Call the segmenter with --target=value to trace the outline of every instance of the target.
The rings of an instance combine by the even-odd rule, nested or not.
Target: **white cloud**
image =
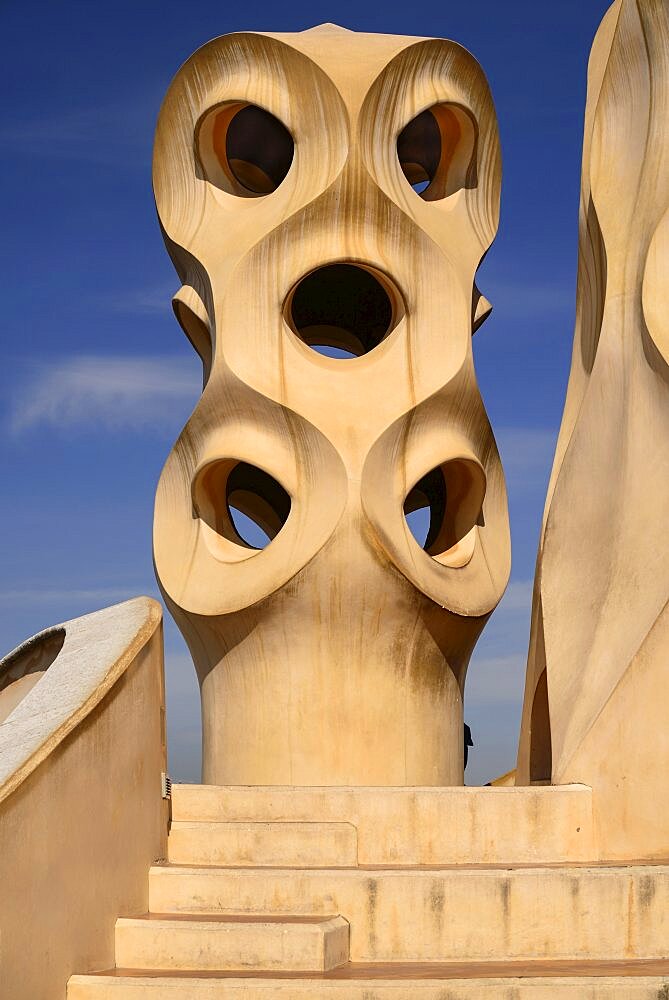
[[[530,580],[526,581],[512,581],[509,585],[500,605],[500,610],[506,613],[521,612],[529,615],[531,608],[533,589],[533,581]]]
[[[11,430],[18,433],[43,425],[59,428],[127,430],[174,428],[175,407],[186,415],[199,396],[201,384],[197,366],[178,356],[104,356],[80,355],[49,365],[38,365],[15,394],[11,415]]]
[[[501,712],[509,718],[519,712],[523,696],[529,636],[533,584],[531,580],[511,581],[499,606],[475,648],[467,675],[466,698],[468,712],[473,713],[498,704]]]
[[[562,323],[567,313],[571,317],[575,317],[576,285],[544,282],[529,283],[496,281],[492,277],[488,284],[483,277],[480,287],[483,294],[490,300],[493,305],[495,320],[504,322],[542,319],[546,320],[558,314]]]
[[[167,647],[165,654],[165,666],[168,697],[172,697],[181,703],[185,699],[190,703],[197,704],[198,716],[200,711],[199,688],[195,668],[191,657],[188,651],[182,652]]]
[[[69,109],[59,114],[9,121],[0,130],[0,144],[13,152],[39,156],[41,160],[46,159],[73,160],[101,165],[139,167],[144,170],[149,159],[156,117],[160,104],[158,95],[148,94],[123,101]]]
[[[551,465],[557,439],[557,430],[520,427],[502,427],[496,431],[496,437],[504,462],[515,469],[519,470],[540,465]]]
[[[557,439],[557,430],[516,427],[505,427],[494,430],[503,466],[510,488],[547,487]]]
[[[170,284],[157,285],[103,296],[95,298],[98,305],[105,305],[115,312],[128,313],[139,315],[172,315],[171,301],[178,285],[176,277]]]
[[[189,654],[177,652],[168,648],[165,654],[165,674],[169,764],[170,772],[175,780],[190,782],[199,782],[201,773],[201,713],[199,687],[193,662]]]
[[[517,707],[522,701],[526,669],[526,653],[519,652],[512,654],[478,658],[475,653],[467,673],[466,696],[468,706],[475,701],[503,704],[510,703]]]
[[[48,605],[69,604],[73,602],[94,603],[101,606],[115,604],[143,594],[142,587],[118,587],[84,588],[73,589],[69,588],[42,588],[38,586],[33,588],[8,589],[0,590],[0,607],[5,607],[33,605]]]

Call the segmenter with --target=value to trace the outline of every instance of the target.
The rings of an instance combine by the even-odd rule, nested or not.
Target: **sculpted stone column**
[[[201,685],[204,740],[204,782],[245,784],[457,785],[463,783],[463,691],[470,652],[507,583],[510,556],[505,488],[499,458],[476,383],[470,338],[491,308],[475,287],[475,273],[499,225],[500,158],[496,117],[485,77],[473,57],[452,41],[360,34],[327,25],[294,35],[237,34],[216,39],[203,47],[179,70],[161,109],[155,145],[154,188],[165,241],[181,280],[174,311],[204,363],[204,393],[166,462],[157,492],[154,534],[155,565],[164,597],[190,647]],[[415,540],[405,517],[421,507],[430,512],[424,548]],[[251,518],[272,541],[264,548],[252,548],[239,514]]]
[[[669,545],[666,538],[669,509],[669,93],[669,7],[659,0],[616,0],[600,27],[590,59],[583,164],[577,321],[570,381],[549,491],[537,570],[532,632],[518,770],[518,782],[586,783],[595,789],[596,818],[607,857],[667,856],[669,825],[658,803],[666,794],[669,742],[666,705],[669,692]]]

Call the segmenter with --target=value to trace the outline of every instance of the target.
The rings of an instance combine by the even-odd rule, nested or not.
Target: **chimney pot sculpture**
[[[496,117],[484,74],[472,56],[452,41],[360,34],[326,25],[296,35],[238,34],[216,39],[195,53],[176,75],[161,109],[155,145],[154,186],[164,237],[183,286],[173,300],[176,315],[203,362],[204,392],[166,462],[157,493],[154,532],[155,565],[164,597],[192,652],[201,688],[203,720],[203,781],[214,784],[381,785],[457,785],[463,782],[463,693],[468,662],[477,638],[506,587],[511,559],[503,470],[476,382],[471,336],[491,309],[474,284],[477,267],[493,241],[498,223],[501,167]],[[272,541],[263,549],[250,547],[235,510],[255,522]],[[422,507],[430,513],[424,548],[416,541],[405,518]]]

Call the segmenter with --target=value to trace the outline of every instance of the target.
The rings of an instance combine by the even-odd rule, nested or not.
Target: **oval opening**
[[[286,126],[266,109],[244,102],[232,102],[216,107],[203,117],[197,129],[197,145],[200,159],[207,179],[228,192],[243,197],[258,197],[270,194],[278,188],[288,174],[294,155],[294,141]]]
[[[0,723],[4,722],[18,705],[38,682],[54,662],[62,649],[65,639],[65,629],[61,627],[53,629],[26,642],[0,661]]]
[[[212,463],[201,472],[195,484],[194,499],[197,513],[216,533],[241,546],[256,550],[264,549],[280,531],[288,519],[291,507],[291,499],[286,490],[270,475],[263,470],[245,462],[221,461]]]
[[[442,103],[424,110],[405,126],[397,140],[397,153],[401,168],[407,180],[414,190],[423,200],[430,201],[441,200],[463,188],[476,186],[476,126],[471,114],[459,105]]]
[[[423,476],[409,492],[404,503],[404,515],[408,526],[417,543],[430,555],[436,558],[445,556],[459,545],[477,524],[482,524],[482,507],[485,494],[485,476],[480,466],[475,462],[463,459],[456,459],[436,467]]]
[[[373,269],[352,263],[336,263],[323,266],[311,272],[298,283],[288,297],[285,310],[286,319],[293,330],[304,343],[317,352],[327,356],[342,359],[358,358],[370,352],[388,336],[399,319],[399,295],[391,286],[389,280]]]

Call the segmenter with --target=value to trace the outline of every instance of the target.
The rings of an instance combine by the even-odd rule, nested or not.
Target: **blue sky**
[[[142,593],[157,594],[150,560],[153,493],[164,459],[199,396],[200,363],[172,318],[170,298],[179,285],[162,244],[153,204],[150,173],[152,134],[161,97],[182,61],[210,37],[236,30],[299,30],[329,20],[352,29],[455,38],[477,55],[488,75],[499,114],[504,160],[501,230],[480,274],[479,285],[496,309],[474,340],[478,377],[508,474],[514,557],[512,584],[475,652],[468,679],[466,714],[475,742],[466,779],[482,783],[514,766],[523,684],[534,561],[543,501],[566,387],[573,330],[580,160],[588,52],[608,0],[561,0],[557,5],[524,0],[390,5],[358,2],[228,5],[202,0],[103,4],[4,0],[0,6],[3,59],[0,65],[0,113],[2,256],[0,443],[3,483],[0,499],[0,651],[6,651],[42,627]],[[199,701],[194,672],[176,628],[165,621],[170,769],[176,779],[197,780],[199,773]]]

